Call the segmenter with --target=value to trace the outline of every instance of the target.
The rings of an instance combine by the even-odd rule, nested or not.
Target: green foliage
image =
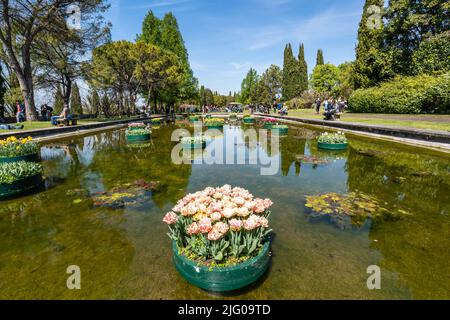
[[[346,136],[342,133],[324,133],[318,138],[318,142],[320,143],[329,144],[344,144],[348,142]]]
[[[321,49],[319,49],[317,53],[316,62],[316,66],[323,65],[325,64],[324,59],[323,50]]]
[[[211,119],[206,119],[204,122],[206,126],[223,126],[225,124],[225,120],[221,118],[209,118]]]
[[[64,107],[64,98],[61,87],[59,86],[58,85],[55,94],[53,109],[54,116],[55,115],[60,115]]]
[[[303,42],[300,46],[298,59],[299,67],[298,75],[299,79],[298,80],[297,95],[301,95],[303,92],[308,90],[308,68],[307,63],[305,57],[305,51]]]
[[[4,140],[0,140],[0,158],[5,157],[13,157],[24,156],[33,154],[37,154],[39,152],[39,148],[38,144],[32,141],[31,138],[17,139],[13,137]]]
[[[417,74],[430,74],[450,70],[450,31],[438,36],[432,37],[421,42],[418,49],[412,54],[412,73]]]
[[[298,82],[298,64],[293,54],[291,44],[288,44],[285,49],[284,54],[283,74],[282,87],[282,92],[283,100],[287,101],[295,97],[297,93],[296,91]]]
[[[21,162],[8,163],[4,163],[0,164],[0,184],[11,184],[17,181],[30,177],[34,176],[42,172],[42,165],[37,163],[21,161]]]
[[[90,109],[90,113],[94,115],[98,115],[101,109],[100,102],[100,98],[97,90],[91,88],[90,94],[88,98],[89,107]]]
[[[15,86],[13,87],[8,89],[5,94],[4,97],[4,102],[7,104],[11,106],[15,106],[16,101],[22,101],[23,98],[22,93],[22,92],[19,86]]]
[[[340,73],[339,68],[331,64],[326,64],[322,65],[319,65],[315,67],[311,76],[311,83],[314,89],[320,93],[331,92],[336,89],[339,84],[339,77]]]
[[[126,133],[127,136],[135,136],[151,134],[153,132],[149,129],[136,129],[132,130],[127,130]]]
[[[254,93],[257,86],[258,85],[259,77],[256,70],[252,68],[251,68],[244,79],[241,85],[241,89],[240,102],[244,104],[249,104],[254,103],[253,99],[252,98],[252,94]]]
[[[356,50],[356,58],[354,70],[354,84],[356,88],[366,88],[375,85],[380,82],[393,76],[389,57],[383,50],[383,37],[382,18],[381,11],[384,6],[384,0],[366,0],[358,32],[358,44]]]
[[[78,115],[82,115],[83,114],[83,110],[81,98],[79,88],[77,84],[75,82],[72,86],[71,101],[71,105],[70,103],[71,108],[71,112]]]
[[[434,76],[424,75],[405,77],[398,77],[391,81],[383,83],[377,87],[356,90],[349,99],[349,107],[351,111],[356,112],[396,113],[450,113],[450,73],[439,76]]]

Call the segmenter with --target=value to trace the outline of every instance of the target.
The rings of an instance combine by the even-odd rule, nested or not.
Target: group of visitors
[[[18,101],[16,101],[16,116],[17,124],[8,124],[5,119],[5,109],[4,105],[0,105],[0,130],[19,130],[24,128],[24,126],[20,124],[22,122],[26,120],[25,111],[25,106]]]
[[[323,115],[325,116],[325,120],[334,120],[336,119],[336,115],[339,114],[343,113],[344,111],[347,107],[347,101],[341,97],[340,96],[337,100],[333,98],[328,98],[323,101],[319,98],[316,101],[316,111],[319,115],[320,111],[322,104],[324,108],[324,112]]]
[[[40,109],[42,120],[44,121],[48,121],[52,118],[52,114],[54,110],[53,108],[45,104],[41,106],[41,111]]]

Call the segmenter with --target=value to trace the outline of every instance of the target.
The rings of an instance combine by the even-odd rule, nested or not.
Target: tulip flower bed
[[[127,141],[132,142],[136,142],[147,141],[151,139],[151,137],[152,131],[148,129],[136,129],[132,130],[128,130],[126,131],[126,135]]]
[[[174,260],[178,271],[191,283],[202,288],[215,291],[227,291],[239,289],[257,280],[266,271],[270,261],[270,241],[268,237],[272,231],[269,227],[270,208],[273,204],[270,199],[257,199],[245,189],[226,185],[219,188],[209,188],[193,194],[189,194],[179,201],[172,211],[166,214],[163,220],[169,227],[170,231],[168,235],[173,240]]]
[[[220,118],[213,118],[205,120],[205,126],[209,128],[210,129],[222,129],[225,123],[225,120]]]
[[[147,125],[145,123],[141,122],[139,123],[130,123],[128,126],[128,130],[142,130],[146,129]]]
[[[190,116],[189,119],[190,122],[196,122],[200,121],[200,117],[198,116]]]
[[[186,137],[181,140],[183,147],[183,148],[188,149],[198,149],[205,148],[206,146],[206,141],[204,137]]]
[[[14,137],[10,137],[4,140],[0,140],[0,163],[9,163],[21,161],[39,162],[39,148],[38,144],[33,141],[31,137],[20,139]]]
[[[274,126],[278,124],[278,120],[273,118],[266,118],[262,120],[262,122],[264,126],[265,129],[272,129],[273,127]]]
[[[323,133],[318,139],[318,144],[319,148],[323,149],[334,150],[344,150],[348,148],[348,142],[346,137],[344,133],[340,132],[336,133]]]
[[[31,162],[19,161],[21,162],[7,163],[0,163],[0,198],[13,196],[35,188],[42,184],[42,166],[39,164]]]

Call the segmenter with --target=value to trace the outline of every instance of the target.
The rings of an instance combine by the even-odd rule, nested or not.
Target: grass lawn
[[[450,132],[450,115],[412,115],[390,114],[367,114],[345,113],[341,118],[342,121],[368,124],[392,126],[436,130],[446,131]],[[314,109],[301,109],[297,110],[289,110],[289,116],[312,119],[323,119],[323,115],[317,115]]]

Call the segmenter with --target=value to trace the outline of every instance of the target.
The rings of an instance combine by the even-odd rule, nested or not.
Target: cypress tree
[[[64,106],[64,99],[61,87],[58,85],[57,89],[55,93],[54,103],[53,110],[54,108],[53,113],[54,115],[58,115],[61,114],[62,111]]]
[[[156,17],[150,9],[144,20],[142,28],[142,34],[138,35],[137,40],[139,41],[143,41],[147,43],[159,46],[161,45],[161,20]]]
[[[81,98],[79,88],[76,82],[72,86],[71,101],[70,103],[71,107],[71,111],[72,113],[80,115],[83,114],[83,110]]]
[[[282,93],[284,101],[288,101],[295,97],[296,93],[296,81],[298,81],[297,74],[298,76],[298,69],[297,62],[293,54],[291,44],[287,44],[285,48],[284,55],[283,75],[282,86]]]
[[[358,44],[356,50],[356,59],[354,69],[354,82],[355,88],[364,88],[373,86],[387,78],[390,71],[389,60],[383,52],[383,27],[381,18],[381,11],[384,5],[384,0],[366,0],[358,32]]]
[[[321,49],[319,49],[317,53],[316,65],[318,66],[319,65],[324,65],[324,59],[323,50]]]
[[[91,112],[97,117],[100,111],[100,98],[98,93],[97,90],[93,89],[91,91],[90,98],[90,102]]]
[[[305,57],[305,52],[304,45],[303,43],[300,45],[299,54],[298,60],[299,64],[299,76],[300,80],[299,85],[299,90],[298,92],[300,96],[304,91],[308,90],[308,68],[307,63]]]

